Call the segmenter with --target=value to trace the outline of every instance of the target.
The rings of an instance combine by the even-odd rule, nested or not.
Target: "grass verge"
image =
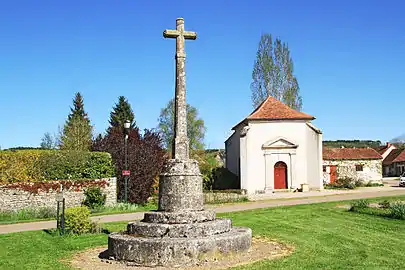
[[[290,256],[280,259],[269,261],[265,260],[248,266],[239,267],[235,269],[366,269],[401,269],[405,263],[402,246],[405,240],[405,221],[396,220],[351,212],[335,206],[346,202],[316,204],[262,209],[233,213],[221,214],[217,216],[232,218],[234,226],[246,226],[252,228],[254,235],[265,237],[295,246],[295,252]],[[107,244],[107,234],[87,235],[62,237],[53,235],[43,231],[28,232],[0,235],[0,269],[70,269],[62,260],[66,260],[76,252],[89,248]],[[103,224],[103,228],[113,231],[123,230],[126,226],[127,222]],[[368,201],[382,201],[386,198],[368,199]],[[389,199],[404,199],[405,196],[398,196]]]

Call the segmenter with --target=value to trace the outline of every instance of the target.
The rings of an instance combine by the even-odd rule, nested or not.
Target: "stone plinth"
[[[131,262],[135,265],[152,267],[155,266],[161,266],[170,267],[190,265],[195,264],[206,256],[215,255],[216,253],[227,254],[248,250],[251,245],[252,232],[249,228],[235,227],[228,232],[207,237],[183,238],[164,238],[156,237],[154,238],[142,237],[125,234],[114,233],[110,235],[108,243],[109,251],[116,259]]]
[[[160,176],[159,189],[159,202],[158,209],[161,211],[171,212],[182,211],[199,211],[203,209],[204,205],[204,199],[202,189],[202,180],[197,161],[189,159],[185,160],[172,159],[167,161]]]

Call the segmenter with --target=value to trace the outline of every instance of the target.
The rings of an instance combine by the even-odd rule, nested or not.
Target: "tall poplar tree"
[[[292,108],[300,111],[302,107],[302,98],[300,95],[299,85],[294,73],[293,61],[287,44],[282,42],[278,37],[273,43],[272,36],[269,34],[263,34],[259,43],[253,70],[252,75],[251,92],[252,104],[254,108],[261,104],[269,95],[281,101]]]
[[[110,126],[106,132],[110,132],[113,127],[119,127],[123,128],[124,122],[128,119],[131,123],[131,129],[133,129],[136,125],[134,118],[134,114],[131,108],[131,106],[127,100],[124,96],[119,96],[118,101],[113,108],[113,109],[110,114],[110,118],[109,122]]]
[[[70,108],[71,111],[60,135],[60,150],[71,150],[86,151],[90,150],[91,145],[92,141],[93,132],[93,128],[90,123],[90,120],[84,108],[84,103],[82,95],[78,91],[75,95],[73,102],[73,107]]]

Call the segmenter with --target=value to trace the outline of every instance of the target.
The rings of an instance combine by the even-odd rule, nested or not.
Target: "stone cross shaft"
[[[179,17],[176,21],[176,30],[165,30],[162,35],[166,38],[176,38],[176,53],[175,57],[176,61],[176,76],[175,99],[175,117],[174,121],[175,123],[173,141],[173,147],[172,151],[174,159],[178,159],[185,160],[189,158],[189,140],[187,134],[187,113],[186,92],[185,69],[185,60],[186,56],[184,48],[185,39],[195,40],[198,35],[194,32],[184,31],[184,19]]]

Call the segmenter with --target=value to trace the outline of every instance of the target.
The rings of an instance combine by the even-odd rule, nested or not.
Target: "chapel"
[[[266,193],[281,190],[312,189],[319,190],[323,189],[322,152],[322,131],[310,123],[315,117],[293,109],[273,97],[269,96],[266,100],[261,103],[251,114],[232,128],[234,132],[225,142],[226,154],[226,168],[240,178],[240,188],[246,190],[250,194]]]

